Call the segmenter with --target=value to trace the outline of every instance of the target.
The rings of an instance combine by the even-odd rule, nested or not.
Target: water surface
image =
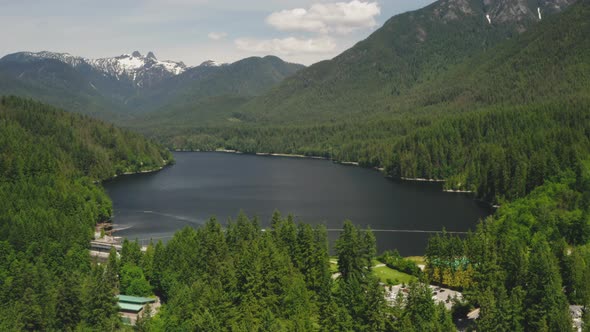
[[[478,220],[490,213],[490,209],[466,195],[442,192],[440,184],[400,182],[385,178],[378,171],[335,164],[330,161],[281,157],[271,157],[222,153],[175,153],[176,164],[156,173],[125,176],[103,183],[113,201],[115,227],[123,229],[116,234],[146,242],[150,238],[168,240],[175,231],[187,226],[197,227],[210,217],[215,215],[223,224],[230,218],[234,218],[241,210],[250,216],[259,216],[262,226],[267,226],[273,211],[277,209],[285,215],[291,212],[298,220],[313,224],[322,223],[329,229],[340,229],[344,220],[349,219],[357,224],[379,230],[375,232],[379,250],[398,249],[403,255],[418,255],[423,253],[429,233],[392,232],[393,230],[416,231],[440,231],[443,226],[449,231],[464,231],[474,228]],[[339,231],[329,231],[331,241],[337,237]]]

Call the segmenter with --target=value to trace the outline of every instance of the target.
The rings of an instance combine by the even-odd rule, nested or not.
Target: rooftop
[[[156,299],[154,298],[138,297],[134,296],[122,295],[117,295],[119,302],[122,302],[134,304],[139,304],[143,305],[148,303],[152,303],[156,301]]]
[[[143,309],[143,305],[138,304],[134,304],[122,302],[118,302],[118,307],[119,305],[120,310],[135,312],[139,312]]]

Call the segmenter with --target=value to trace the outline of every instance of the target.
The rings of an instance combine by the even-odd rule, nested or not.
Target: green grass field
[[[411,281],[418,279],[413,276],[385,266],[378,266],[383,264],[375,259],[373,260],[373,265],[378,267],[373,267],[373,272],[380,280],[382,282],[387,284],[390,280],[394,285],[403,283],[407,284]],[[337,257],[330,257],[330,272],[333,274],[338,272]]]
[[[387,284],[390,280],[394,284],[399,284],[403,283],[407,284],[411,281],[416,280],[416,277],[410,275],[385,266],[377,267],[373,268],[373,272],[382,282]]]

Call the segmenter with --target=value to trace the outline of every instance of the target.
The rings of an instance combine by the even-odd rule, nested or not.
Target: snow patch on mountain
[[[177,62],[166,60],[160,61],[151,51],[146,56],[142,56],[137,50],[131,54],[125,54],[117,57],[87,60],[90,65],[106,74],[113,75],[119,79],[124,78],[132,80],[139,86],[143,86],[146,80],[151,81],[160,77],[166,77],[178,75],[184,72],[188,68],[183,62]]]
[[[181,74],[189,68],[184,63],[167,60],[158,60],[154,53],[150,52],[145,56],[136,51],[131,54],[124,54],[116,57],[95,59],[90,59],[76,56],[66,53],[60,53],[44,51],[36,53],[28,52],[17,53],[22,60],[29,61],[39,59],[54,59],[65,63],[77,69],[87,65],[107,77],[109,76],[119,80],[127,80],[131,81],[137,86],[144,86],[156,83],[164,79]]]
[[[23,55],[31,58],[38,59],[51,59],[60,61],[75,67],[79,66],[85,63],[85,59],[81,57],[74,56],[68,53],[59,53],[44,51],[35,53],[31,52],[23,52]]]
[[[118,65],[124,70],[127,71],[133,71],[145,66],[146,62],[142,58],[138,57],[130,56],[129,57],[126,56],[117,58]]]

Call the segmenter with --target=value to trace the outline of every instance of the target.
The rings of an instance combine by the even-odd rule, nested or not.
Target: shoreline
[[[309,156],[298,154],[274,153],[266,153],[262,152],[248,153],[237,150],[219,149],[212,151],[207,151],[183,149],[174,149],[173,152],[213,152],[222,153],[243,154],[267,157],[280,157],[304,159],[325,160],[329,160],[336,164],[347,166],[352,166],[376,170],[377,171],[384,175],[384,177],[396,180],[411,182],[443,183],[447,181],[443,179],[421,178],[417,178],[403,177],[395,178],[385,173],[385,167],[365,167],[354,161],[343,161],[333,160],[325,157],[317,156]],[[441,190],[446,193],[475,194],[474,191],[458,189],[444,189]],[[500,207],[490,202],[481,201],[490,205],[490,207],[495,208]]]
[[[443,189],[443,192],[450,193],[460,193],[473,194],[476,192],[468,190],[450,189]]]
[[[101,183],[107,181],[113,180],[121,176],[133,175],[140,174],[145,174],[158,172],[171,165],[170,161],[165,161],[164,165],[156,168],[144,170],[142,170],[134,172],[124,172],[120,174],[115,174],[111,177],[95,181],[93,182],[97,183]]]
[[[177,149],[173,152],[219,152],[223,153],[244,154],[259,156],[268,157],[277,157],[294,158],[305,159],[322,160],[326,160],[331,161],[336,164],[354,166],[362,167],[359,162],[355,161],[340,161],[320,156],[310,156],[298,154],[276,153],[255,152],[255,153],[244,152],[237,150],[217,149],[213,151],[203,151],[181,150]],[[373,167],[374,170],[384,171],[384,168],[377,167]]]
[[[148,170],[144,170],[135,172],[125,172],[119,175],[126,175],[141,174],[152,173],[157,172],[163,169],[164,167],[165,166],[161,166],[161,167],[153,169]]]
[[[439,183],[443,183],[447,181],[445,180],[436,179],[420,178],[415,178],[401,177],[398,179],[405,181],[425,182]],[[444,189],[443,191],[445,191]]]

